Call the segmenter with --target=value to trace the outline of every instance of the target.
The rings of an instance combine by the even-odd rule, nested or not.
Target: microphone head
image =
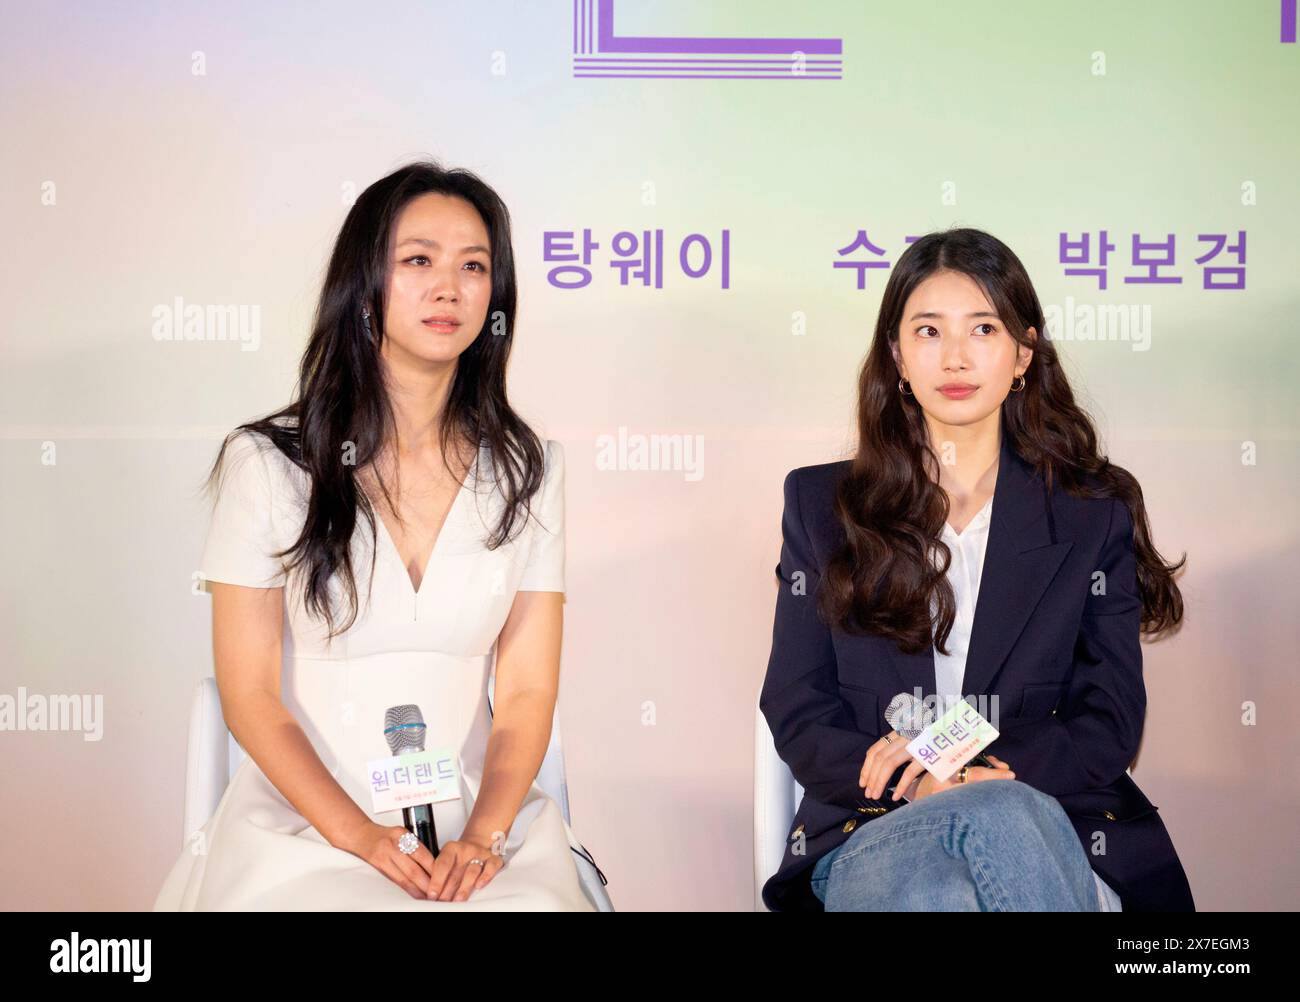
[[[398,755],[423,751],[425,742],[426,726],[419,707],[413,704],[407,704],[390,707],[385,713],[384,733],[392,755]]]
[[[885,719],[898,734],[910,741],[916,737],[936,719],[934,711],[912,693],[898,693],[890,702],[885,712]]]

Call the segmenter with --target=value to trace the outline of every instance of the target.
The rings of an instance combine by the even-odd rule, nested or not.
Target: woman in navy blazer
[[[816,864],[841,851],[864,865],[908,867],[903,851],[954,852],[952,832],[1022,811],[1053,830],[1033,863],[1058,867],[1063,881],[1078,889],[1084,861],[1117,893],[1125,911],[1191,911],[1195,908],[1186,876],[1158,811],[1127,773],[1141,739],[1146,703],[1139,633],[1164,634],[1182,621],[1182,603],[1172,572],[1152,546],[1140,489],[1132,475],[1098,455],[1092,422],[1076,405],[1045,328],[1041,306],[1020,260],[996,237],[959,228],[922,237],[901,256],[886,287],[873,343],[859,378],[858,449],[854,459],[796,469],[787,476],[773,646],[760,700],[778,752],[804,790],[780,867],[762,889],[772,910],[821,910],[829,877],[852,868]],[[995,697],[998,737],[985,751],[999,769],[970,768],[965,778],[1004,782],[938,783],[915,763],[883,715],[896,693],[936,694],[935,644],[945,645],[957,615],[941,530],[960,501],[968,519],[991,488],[994,500],[960,689],[974,705],[978,696]],[[927,843],[876,837],[941,806],[952,826],[911,826],[934,834]],[[981,879],[973,857],[948,880],[966,880],[983,910],[998,910]],[[1025,907],[1084,908],[1082,893],[1045,905],[1025,888]],[[969,394],[941,392],[951,382],[976,386]],[[895,843],[893,862],[870,858]],[[911,804],[887,792],[912,788]],[[980,812],[976,801],[1000,807],[1000,814]],[[959,484],[964,457],[968,492]]]

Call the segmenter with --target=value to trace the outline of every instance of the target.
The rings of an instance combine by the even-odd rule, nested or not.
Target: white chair
[[[192,702],[187,753],[184,831],[187,845],[189,836],[200,829],[213,815],[232,775],[247,755],[225,724],[215,677],[200,679]],[[559,805],[566,823],[571,823],[557,708],[551,732],[550,743],[536,780],[540,788]],[[583,892],[598,911],[613,912],[613,907],[605,888],[606,880],[584,848],[581,855],[575,848],[573,854]],[[489,703],[491,707],[495,678],[494,673],[489,682]]]
[[[754,811],[754,843],[755,911],[768,911],[761,895],[762,886],[778,869],[784,857],[790,825],[805,790],[794,778],[788,767],[778,754],[766,719],[756,705],[755,726]],[[1117,904],[1111,910],[1120,910]],[[1131,776],[1131,768],[1126,770]]]
[[[762,886],[778,869],[784,857],[791,822],[804,793],[802,786],[796,781],[785,762],[779,757],[766,719],[756,705],[755,722],[754,798],[754,898],[756,911],[768,911],[761,894]]]

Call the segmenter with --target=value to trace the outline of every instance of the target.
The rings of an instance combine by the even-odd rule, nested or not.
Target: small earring
[[[901,377],[898,384],[898,389],[902,395],[907,395],[914,396],[914,394],[910,388],[910,383]],[[905,390],[905,383],[907,387]]]
[[[1020,382],[1020,386],[1016,387],[1014,380],[1011,386],[1011,392],[1018,392],[1023,391],[1026,385],[1026,380],[1023,374],[1016,377]]]
[[[370,323],[370,314],[369,310],[363,308],[361,315],[362,317],[364,327],[369,335],[373,336]]]

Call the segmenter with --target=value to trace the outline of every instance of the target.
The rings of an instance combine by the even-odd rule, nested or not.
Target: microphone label
[[[370,760],[367,765],[374,814],[420,805],[452,800],[461,798],[456,750],[449,748],[440,748]]]
[[[966,764],[999,736],[999,731],[963,698],[926,728],[907,745],[907,749],[939,782],[946,782],[962,765]]]

